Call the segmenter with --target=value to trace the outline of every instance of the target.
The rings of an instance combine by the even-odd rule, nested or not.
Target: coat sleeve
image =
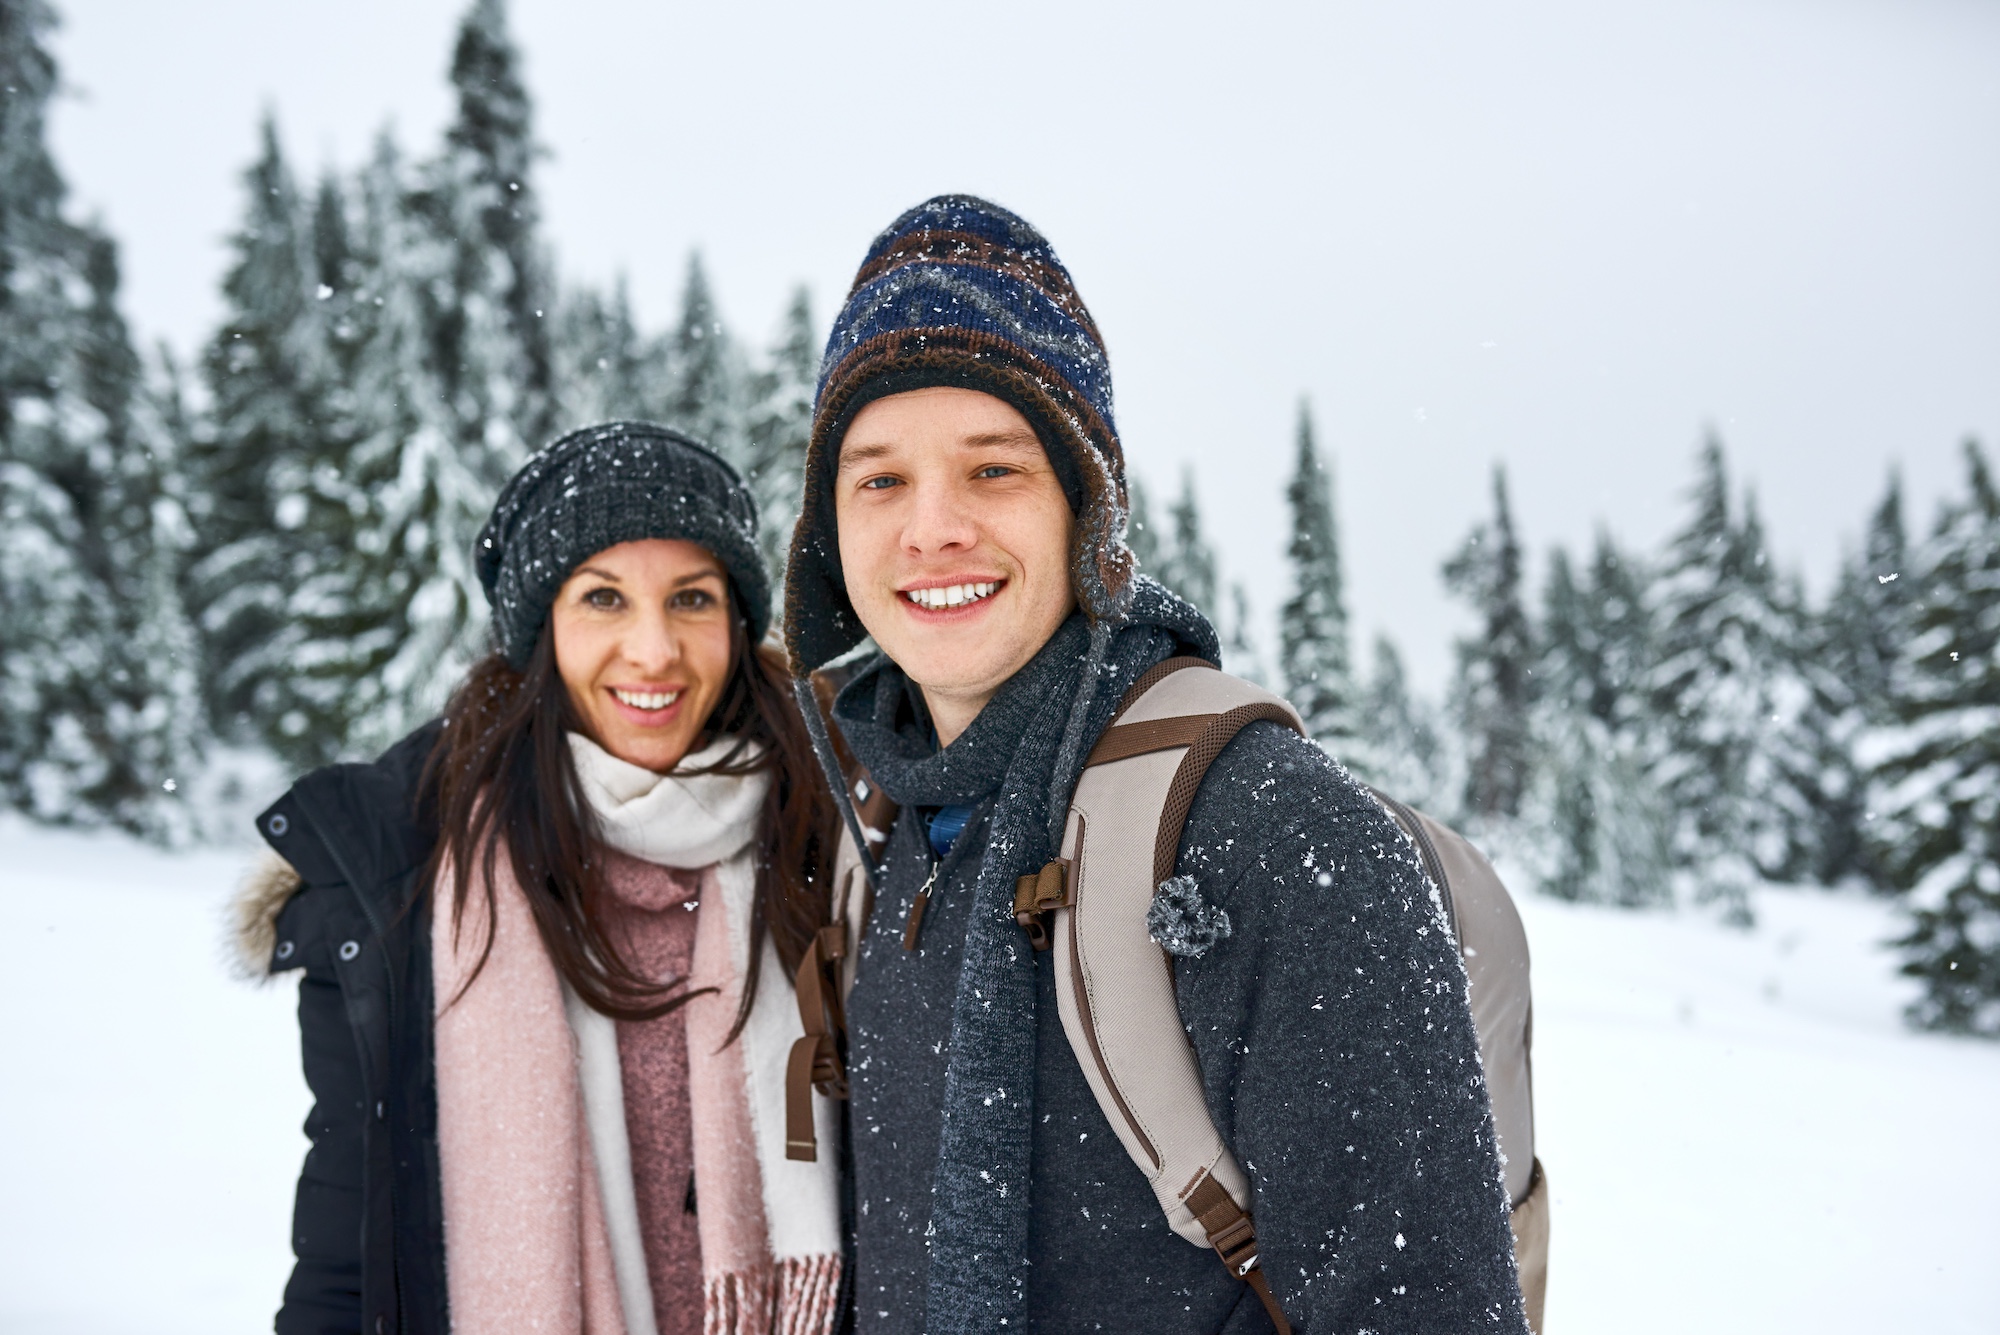
[[[324,920],[329,888],[307,889],[294,896],[278,919],[278,949],[304,970],[299,989],[299,1014],[303,1068],[314,1102],[304,1128],[310,1144],[297,1187],[292,1235],[296,1263],[275,1322],[276,1335],[359,1335],[362,1331],[362,1252],[365,1113],[368,1095],[361,1058],[333,966],[331,939]]]
[[[1504,1192],[1461,963],[1444,932],[1441,907],[1405,839],[1363,789],[1319,748],[1274,725],[1259,723],[1239,734],[1208,772],[1186,827],[1178,865],[1230,916],[1233,933],[1200,956],[1175,960],[1178,1003],[1200,1061],[1212,1116],[1252,1180],[1261,1265],[1300,1335],[1352,1330],[1525,1332]]]

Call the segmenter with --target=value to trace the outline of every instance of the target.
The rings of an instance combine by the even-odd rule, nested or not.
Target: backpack
[[[1184,823],[1208,766],[1243,726],[1265,719],[1305,732],[1289,703],[1198,658],[1175,658],[1155,666],[1133,684],[1084,764],[1069,811],[1059,856],[1016,884],[1015,915],[1035,948],[1052,954],[1061,1022],[1090,1088],[1126,1151],[1151,1186],[1171,1229],[1195,1245],[1212,1248],[1231,1272],[1254,1288],[1281,1335],[1291,1328],[1259,1267],[1248,1179],[1210,1119],[1194,1052],[1180,1023],[1169,957],[1150,937],[1145,920],[1157,886],[1173,876]],[[1490,863],[1466,840],[1437,821],[1370,789],[1411,843],[1430,881],[1468,974],[1468,995],[1508,1185],[1516,1260],[1531,1327],[1540,1330],[1546,1282],[1548,1215],[1546,1180],[1533,1148],[1530,994],[1526,937],[1511,899]],[[793,1047],[787,1083],[788,1153],[797,1159],[816,1157],[810,1090],[845,1098],[843,999],[854,982],[858,942],[873,908],[873,884],[852,837],[844,835],[835,873],[833,924],[821,929],[797,970],[796,991],[805,1034]],[[897,808],[856,765],[847,764],[859,827],[872,855],[885,842]]]

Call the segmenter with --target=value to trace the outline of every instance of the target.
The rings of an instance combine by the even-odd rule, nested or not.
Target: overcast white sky
[[[651,326],[671,318],[690,246],[703,249],[732,327],[765,339],[792,283],[808,282],[824,322],[872,234],[905,206],[942,189],[981,192],[1023,213],[1051,235],[1108,337],[1127,456],[1159,497],[1192,465],[1226,566],[1266,615],[1283,599],[1283,490],[1298,396],[1309,395],[1334,460],[1359,649],[1387,628],[1428,687],[1441,684],[1464,616],[1442,597],[1437,566],[1486,506],[1490,465],[1505,461],[1527,543],[1582,545],[1601,522],[1630,542],[1653,544],[1677,522],[1703,424],[1722,430],[1738,474],[1756,485],[1777,552],[1821,586],[1895,462],[1903,468],[1921,519],[1958,479],[1957,444],[1969,433],[2000,446],[2000,12],[1989,0],[1570,0],[1304,4],[714,5],[513,0],[547,157],[539,183],[563,272],[599,281],[624,271]],[[102,215],[124,245],[128,308],[142,333],[189,351],[209,328],[259,111],[273,107],[298,167],[353,166],[386,122],[409,150],[428,151],[450,111],[444,75],[459,0],[66,0],[57,50],[73,92],[55,116],[56,147],[81,209]]]

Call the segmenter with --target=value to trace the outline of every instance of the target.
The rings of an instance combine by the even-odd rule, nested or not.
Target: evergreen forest
[[[191,361],[140,346],[120,313],[118,244],[76,212],[48,146],[46,118],[59,78],[47,44],[57,17],[43,0],[0,0],[0,767],[0,803],[37,823],[115,827],[170,846],[223,837],[276,776],[376,752],[431,715],[486,637],[471,545],[498,488],[535,447],[574,424],[626,416],[683,427],[736,463],[759,495],[774,572],[793,519],[822,333],[804,288],[751,338],[724,327],[699,256],[689,256],[678,316],[668,329],[642,330],[622,284],[605,291],[561,279],[543,232],[532,108],[501,0],[472,0],[449,57],[456,112],[440,142],[411,149],[385,132],[360,166],[303,180],[268,123],[243,181],[220,322]],[[1904,968],[1925,984],[1913,1023],[2000,1038],[2000,492],[1979,443],[1963,444],[1963,482],[1925,527],[1910,527],[1894,476],[1819,601],[1768,555],[1754,495],[1732,483],[1723,441],[1711,435],[1695,451],[1681,525],[1658,550],[1630,550],[1602,531],[1588,551],[1549,550],[1533,589],[1502,468],[1492,474],[1492,507],[1439,573],[1473,617],[1444,700],[1420,699],[1386,637],[1356,654],[1346,604],[1333,464],[1300,404],[1292,472],[1272,499],[1290,516],[1289,569],[1272,645],[1258,643],[1257,613],[1204,534],[1192,471],[1169,504],[1133,481],[1130,537],[1143,568],[1205,610],[1223,632],[1228,668],[1287,694],[1317,740],[1363,780],[1459,825],[1495,854],[1516,890],[1638,908],[1703,907],[1747,923],[1759,882],[1808,883],[1900,898]]]

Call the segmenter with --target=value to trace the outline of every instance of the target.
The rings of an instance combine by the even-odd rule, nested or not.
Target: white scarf
[[[663,867],[694,870],[716,865],[737,979],[747,977],[751,919],[755,907],[756,839],[769,774],[688,774],[719,761],[735,742],[727,738],[685,758],[675,772],[663,775],[618,759],[587,738],[571,732],[569,740],[578,779],[606,841],[616,850]],[[767,933],[763,942],[757,994],[740,1036],[770,1250],[783,1282],[814,1284],[795,1277],[826,1274],[828,1259],[840,1256],[838,1169],[830,1153],[809,1164],[786,1157],[785,1078],[791,1046],[804,1034],[790,982]],[[566,1011],[577,1040],[585,1117],[599,1175],[616,1277],[629,1335],[653,1335],[653,1307],[637,1212],[614,1021],[584,1005],[566,990]],[[821,1145],[837,1144],[835,1114],[829,1100],[814,1094],[814,1113]],[[822,1301],[793,1299],[786,1305],[831,1313],[831,1294]]]

